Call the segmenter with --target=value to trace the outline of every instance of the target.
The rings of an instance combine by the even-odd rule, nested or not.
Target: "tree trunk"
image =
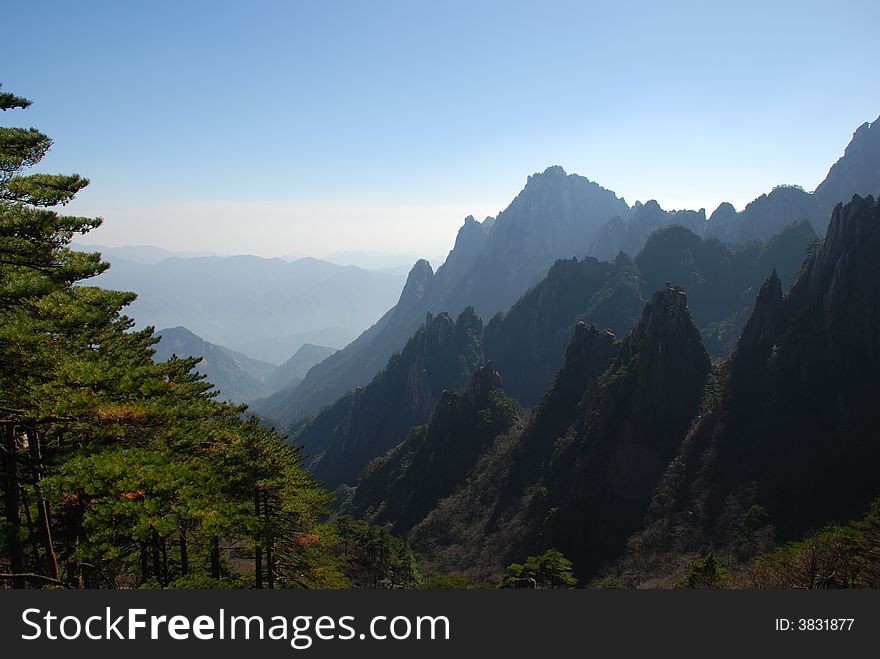
[[[255,588],[259,589],[263,589],[263,576],[262,553],[262,547],[258,540],[255,546]],[[258,519],[260,515],[260,505],[259,490],[255,489],[254,494],[254,514]]]
[[[265,528],[266,535],[265,539],[266,545],[267,576],[268,588],[273,590],[274,586],[273,546],[273,540],[271,530],[270,508],[267,496],[264,500]]]
[[[152,535],[152,562],[153,574],[156,580],[161,584],[162,580],[162,575],[160,551],[160,541],[158,532],[154,528]]]
[[[166,587],[170,584],[168,561],[168,542],[166,538],[162,538],[161,541],[162,573],[162,585]]]
[[[38,518],[45,548],[47,575],[51,578],[57,580],[59,572],[57,558],[52,537],[48,504],[43,496],[41,482],[43,467],[40,434],[37,430],[32,428],[27,431],[29,452],[33,465],[34,487],[37,498],[37,504]]]
[[[212,540],[211,557],[211,574],[212,578],[219,581],[221,578],[220,553],[219,540],[219,536],[213,536]]]
[[[22,589],[27,588],[27,582],[23,574],[25,570],[24,547],[20,539],[20,530],[21,526],[20,515],[21,506],[18,471],[17,446],[14,424],[6,423],[3,427],[4,467],[5,476],[4,481],[5,511],[5,534],[10,563],[10,572],[15,575],[13,579],[13,588]]]
[[[189,574],[189,567],[188,546],[185,532],[182,526],[179,531],[181,564],[181,574],[185,576]]]
[[[149,559],[147,543],[143,540],[140,544],[141,581],[141,585],[142,585],[149,581]]]
[[[80,589],[85,587],[82,566],[73,557],[78,549],[84,513],[83,506],[77,498],[68,502],[63,506],[61,514],[64,521],[64,532],[66,544],[66,569],[69,581],[73,587]]]
[[[27,498],[24,488],[20,485],[19,490],[21,505],[24,511],[28,530],[28,536],[30,539],[31,549],[33,558],[34,566],[40,566],[40,558],[38,542]]]

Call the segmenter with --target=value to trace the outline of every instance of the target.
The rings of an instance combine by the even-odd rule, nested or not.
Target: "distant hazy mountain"
[[[857,129],[843,156],[832,166],[824,181],[811,193],[796,185],[781,185],[755,199],[739,212],[729,203],[722,203],[706,221],[705,210],[665,212],[654,200],[642,205],[637,203],[629,217],[623,215],[610,219],[601,229],[597,238],[588,253],[602,259],[610,259],[620,251],[633,255],[642,247],[653,230],[662,226],[677,224],[687,227],[699,235],[715,237],[729,243],[741,243],[756,239],[765,240],[793,222],[807,219],[817,233],[823,233],[835,204],[848,202],[855,193],[862,196],[880,194],[880,117],[876,122],[864,124]]]
[[[556,166],[529,177],[524,189],[499,216],[479,222],[468,216],[459,232],[453,249],[435,274],[428,261],[419,261],[412,269],[397,305],[354,342],[312,370],[300,386],[272,397],[257,407],[259,412],[285,423],[316,412],[354,387],[366,384],[385,364],[393,352],[400,349],[420,325],[427,312],[457,314],[472,305],[479,316],[488,317],[508,307],[532,285],[539,281],[556,259],[584,254],[600,228],[610,217],[629,214],[629,206],[612,192],[580,176],[566,174],[561,167]]]
[[[397,275],[373,272],[354,267],[344,267],[309,258],[288,263],[280,259],[266,259],[254,256],[167,258],[156,263],[138,263],[110,253],[111,269],[91,281],[106,288],[134,291],[139,295],[128,311],[140,326],[152,325],[159,327],[185,326],[206,340],[275,364],[285,361],[307,342],[339,347],[349,342],[392,306],[399,295],[404,279]]]
[[[154,357],[155,361],[165,361],[173,355],[180,357],[202,357],[201,361],[195,370],[206,375],[208,381],[215,385],[221,399],[239,403],[249,401],[270,391],[266,383],[267,379],[275,369],[274,365],[253,359],[224,347],[207,342],[184,327],[175,327],[161,330],[156,334],[162,339],[155,347],[156,353]]]
[[[168,258],[176,257],[183,258],[207,256],[213,256],[214,254],[207,252],[181,251],[172,251],[147,245],[111,247],[100,245],[86,245],[74,243],[70,246],[76,251],[101,252],[105,259],[112,262],[122,260],[149,265],[158,263]]]
[[[221,399],[237,403],[249,403],[255,399],[299,383],[311,367],[333,353],[336,349],[308,344],[303,346],[285,363],[277,367],[272,364],[254,359],[225,347],[208,342],[184,327],[162,329],[156,333],[161,339],[155,348],[155,361],[165,361],[175,354],[179,357],[201,357],[202,361],[198,365],[196,370],[206,375],[208,381],[215,385]]]
[[[267,384],[271,390],[279,390],[303,379],[311,368],[334,353],[337,349],[313,344],[303,344],[292,357],[275,369],[267,379]]]
[[[369,270],[398,272],[405,275],[416,261],[422,257],[405,254],[392,254],[369,251],[339,251],[320,258],[322,260],[342,266],[354,266]],[[430,258],[437,263],[443,259]]]

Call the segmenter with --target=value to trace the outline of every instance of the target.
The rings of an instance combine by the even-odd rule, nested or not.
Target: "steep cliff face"
[[[590,254],[604,260],[612,260],[620,250],[627,254],[634,255],[640,251],[651,234],[661,227],[672,226],[684,227],[698,235],[703,235],[706,225],[705,210],[695,211],[667,211],[661,208],[657,201],[651,200],[643,204],[637,201],[631,212],[628,220],[618,217],[603,225],[591,247]]]
[[[497,575],[505,563],[554,546],[573,559],[581,577],[589,577],[603,562],[615,558],[627,537],[638,527],[658,479],[677,450],[698,405],[710,363],[687,309],[687,298],[679,288],[669,287],[652,296],[634,330],[618,343],[611,333],[583,323],[577,324],[563,365],[525,428],[483,393],[497,391],[498,382],[474,378],[466,391],[445,394],[426,427],[414,430],[406,441],[368,469],[361,478],[351,511],[368,513],[393,526],[427,557],[428,565],[443,570],[462,570],[481,577]]]
[[[314,457],[311,465],[315,474],[331,488],[341,483],[354,483],[358,474],[370,459],[379,456],[403,440],[411,426],[425,422],[443,391],[463,384],[482,361],[482,322],[469,307],[454,322],[447,313],[434,316],[429,313],[425,322],[401,352],[393,355],[385,368],[367,385],[353,390],[326,408],[304,427],[292,441],[302,444],[306,453]]]
[[[472,261],[465,276],[457,275],[452,252],[447,263],[438,270],[431,309],[454,311],[470,303],[483,318],[510,307],[531,285],[536,283],[556,259],[584,255],[600,226],[613,216],[629,214],[629,206],[612,192],[583,177],[567,173],[557,165],[528,177],[526,185],[506,209],[499,214],[487,234],[479,258]]]
[[[503,395],[500,377],[489,362],[476,371],[463,389],[444,392],[427,425],[414,428],[405,441],[368,466],[359,479],[356,492],[343,511],[368,518],[374,523],[389,524],[395,533],[405,535],[446,497],[460,487],[484,450],[500,435],[508,432],[519,422],[518,409],[515,403]]]
[[[492,318],[485,328],[484,347],[487,358],[492,360],[504,378],[506,391],[528,407],[538,401],[555,373],[563,364],[565,353],[575,319],[589,309],[592,298],[601,290],[614,269],[614,265],[589,258],[582,260],[573,259],[557,261],[544,279],[516,302],[506,314],[501,313]],[[634,318],[622,327],[614,328],[624,331],[630,327]]]
[[[352,388],[366,384],[384,365],[393,352],[401,348],[419,325],[426,311],[456,313],[471,305],[481,317],[487,318],[509,307],[532,285],[538,283],[557,259],[584,255],[598,227],[614,215],[628,215],[628,205],[612,192],[583,177],[566,174],[561,167],[555,166],[529,177],[525,187],[503,212],[478,224],[472,217],[467,218],[446,261],[434,275],[426,262],[419,262],[413,269],[398,305],[348,346],[314,368],[300,385],[272,397],[259,404],[256,411],[289,427],[296,421],[316,412]]]
[[[428,261],[418,260],[411,270],[397,304],[372,326],[347,346],[313,367],[301,383],[278,392],[255,404],[255,411],[263,416],[280,422],[283,427],[289,427],[296,421],[315,414],[354,387],[365,385],[383,368],[394,351],[401,349],[423,321],[427,307],[427,296],[435,274]]]
[[[815,190],[815,196],[823,201],[826,206],[831,207],[836,203],[848,201],[853,195],[867,196],[872,195],[876,198],[880,193],[880,117],[873,122],[866,122],[857,129],[843,156],[833,165],[825,179]]]
[[[687,308],[687,297],[679,287],[668,287],[653,294],[634,330],[623,340],[613,363],[590,389],[583,404],[585,411],[571,433],[557,443],[545,480],[549,493],[540,545],[557,547],[573,560],[582,579],[593,573],[601,564],[616,557],[628,536],[639,527],[655,486],[678,449],[697,409],[710,367],[709,359]]]
[[[880,309],[876,293],[880,280],[880,210],[873,198],[856,199],[835,209],[822,248],[811,257],[802,276],[784,298],[775,272],[763,286],[752,314],[731,357],[720,372],[718,389],[704,401],[702,413],[660,486],[647,529],[630,542],[629,559],[640,553],[677,556],[711,547],[734,551],[747,514],[758,505],[779,542],[799,537],[833,520],[842,521],[859,516],[880,492],[876,476],[880,463],[875,377],[880,367]]]

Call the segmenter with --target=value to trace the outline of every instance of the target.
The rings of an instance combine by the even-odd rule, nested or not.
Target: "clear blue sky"
[[[35,100],[30,111],[3,113],[2,125],[34,125],[56,139],[44,170],[82,173],[93,182],[71,209],[107,218],[92,240],[103,244],[150,243],[169,248],[274,254],[364,249],[436,255],[447,251],[465,214],[496,214],[519,192],[528,174],[555,163],[617,191],[630,202],[655,198],[665,207],[707,207],[728,199],[738,207],[779,182],[815,187],[860,124],[880,115],[875,1],[797,2],[402,2],[43,2],[33,0],[4,6],[0,75],[4,88]]]

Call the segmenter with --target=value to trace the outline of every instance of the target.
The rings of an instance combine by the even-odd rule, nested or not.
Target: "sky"
[[[600,183],[632,203],[656,198],[664,208],[714,208],[724,200],[739,208],[777,184],[798,184],[812,191],[843,151],[856,127],[880,115],[880,87],[875,83],[880,41],[873,35],[876,1],[726,2],[397,1],[181,2],[30,2],[7,3],[0,49],[0,81],[5,89],[35,101],[31,109],[0,114],[0,125],[36,126],[56,141],[38,171],[80,173],[93,181],[68,208],[72,213],[105,217],[105,224],[80,242],[108,245],[150,244],[169,249],[273,256],[362,250],[436,257],[448,252],[465,215],[497,215],[522,188],[528,175],[556,164]]]

